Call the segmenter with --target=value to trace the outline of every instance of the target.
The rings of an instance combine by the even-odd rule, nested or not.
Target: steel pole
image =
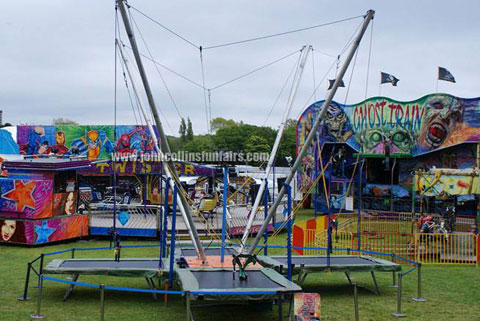
[[[224,261],[225,251],[226,229],[226,216],[227,212],[228,192],[228,167],[224,165],[224,169],[223,190],[223,207],[222,220],[221,241],[221,263],[225,262]]]
[[[421,263],[418,263],[417,268],[417,297],[416,297],[411,300],[418,302],[425,302],[426,300],[426,299],[422,297],[421,282],[422,282],[421,273]]]
[[[304,145],[297,156],[296,160],[289,174],[286,179],[285,184],[289,185],[294,177],[298,168],[301,164],[302,159],[305,155],[317,132],[320,125],[329,106],[332,101],[335,94],[357,49],[370,21],[373,19],[375,11],[369,10],[365,16],[364,21],[354,43],[352,44],[352,48],[346,58],[345,62],[340,70],[331,90],[328,95],[316,120],[312,129],[306,139]],[[285,187],[282,187],[269,211],[268,217],[263,223],[254,240],[251,247],[249,249],[248,254],[253,254],[264,232],[268,225],[268,221],[273,217],[278,207],[286,192]]]
[[[117,4],[121,14],[126,31],[135,59],[148,101],[157,129],[160,139],[160,147],[163,154],[167,154],[170,156],[171,152],[167,138],[164,132],[148,80],[140,55],[133,31],[126,11],[125,4],[126,0],[117,0]],[[181,192],[177,194],[180,201],[180,208],[190,227],[190,233],[196,250],[200,258],[205,262],[206,258],[204,251],[202,247],[196,226],[191,214],[189,205],[184,195]],[[168,170],[174,179],[173,183],[178,186],[178,174],[173,160],[169,159],[167,162],[168,166]]]
[[[174,260],[175,254],[176,222],[176,218],[177,200],[176,196],[178,191],[176,185],[173,192],[173,208],[172,215],[171,236],[170,254],[169,261],[169,278],[168,282],[169,288],[173,288]]]
[[[359,314],[358,297],[358,290],[357,283],[353,283],[354,295],[354,301],[355,317],[355,321],[360,321]]]
[[[26,301],[31,299],[28,296],[28,289],[30,277],[31,266],[31,262],[28,262],[27,267],[26,278],[25,283],[23,296],[22,296],[17,299],[20,301]]]
[[[362,198],[362,172],[364,161],[361,161],[361,157],[359,157],[358,160],[357,166],[359,166],[358,188],[358,207],[357,228],[357,250],[361,250],[361,218]]]
[[[248,237],[252,225],[262,198],[268,177],[273,167],[273,191],[275,188],[275,166],[274,164],[279,146],[282,138],[285,126],[287,121],[299,87],[306,62],[309,53],[312,49],[311,47],[303,46],[301,50],[301,54],[299,64],[295,73],[291,91],[289,97],[284,115],[275,139],[274,143],[265,171],[265,179],[261,183],[248,219],[246,228],[241,240],[241,246],[239,252],[242,253]],[[275,190],[272,196],[274,199]]]
[[[42,291],[43,289],[43,278],[42,274],[40,274],[39,279],[38,291],[37,302],[36,313],[30,315],[30,318],[35,319],[41,319],[45,318],[45,315],[42,315],[41,312]]]
[[[287,231],[287,256],[288,268],[287,277],[290,282],[292,279],[292,224],[292,208],[291,187],[288,185],[284,185],[287,189],[287,223],[288,228]]]
[[[402,284],[403,274],[401,273],[399,273],[398,278],[398,283],[397,302],[397,311],[396,313],[392,313],[391,315],[397,318],[399,318],[406,317],[407,315],[401,312],[401,302],[402,288]]]
[[[105,302],[104,289],[104,284],[101,284],[100,287],[100,321],[104,321]]]
[[[269,197],[268,182],[266,177],[265,179],[265,183],[264,202],[264,218],[265,220],[268,216],[268,195]],[[266,244],[268,240],[268,229],[267,229],[264,234],[264,241],[265,245],[264,248],[264,255],[267,256],[268,254],[268,247]]]

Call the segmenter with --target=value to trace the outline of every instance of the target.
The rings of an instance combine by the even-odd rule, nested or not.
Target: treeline
[[[248,153],[259,152],[264,152],[269,153],[272,149],[277,132],[277,130],[264,126],[257,126],[222,118],[214,118],[211,123],[212,135],[194,135],[192,123],[190,119],[186,120],[182,119],[179,130],[179,137],[168,137],[171,148],[173,152],[181,151],[192,152],[197,152],[223,150]],[[286,157],[291,157],[295,160],[296,148],[296,121],[292,119],[287,121],[282,140],[276,158],[276,166],[289,166]]]

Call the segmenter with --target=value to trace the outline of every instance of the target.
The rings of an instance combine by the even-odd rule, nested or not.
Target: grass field
[[[423,279],[423,293],[428,302],[416,303],[409,299],[416,296],[416,272],[407,275],[404,280],[404,290],[403,311],[408,314],[408,320],[430,320],[434,321],[449,320],[480,320],[480,269],[473,266],[424,266],[422,275]],[[51,252],[76,247],[98,247],[107,245],[107,241],[80,241],[72,243],[50,246],[42,248],[0,247],[0,287],[0,320],[29,320],[29,314],[35,311],[37,291],[33,286],[29,289],[32,300],[25,302],[17,301],[23,290],[27,262],[43,252]],[[106,320],[185,320],[184,304],[180,296],[169,296],[169,307],[164,307],[163,300],[153,301],[150,294],[106,291]],[[61,301],[67,285],[45,281],[42,310],[49,320],[99,320],[99,291],[94,289],[77,287],[67,302]],[[352,288],[348,284],[343,274],[338,273],[311,275],[306,279],[305,292],[316,292],[321,293],[323,320],[354,320],[354,314]],[[377,276],[382,294],[377,296],[363,289],[359,290],[360,320],[393,320],[389,313],[396,311],[396,289],[390,288],[392,274],[378,272]],[[254,307],[232,306],[194,308],[195,320],[233,320],[277,320],[277,307],[270,311],[259,311]],[[145,281],[140,278],[122,278],[99,276],[82,276],[79,281],[97,284],[147,288]],[[122,250],[122,257],[157,257],[158,247]],[[112,250],[77,252],[77,257],[113,257]],[[356,283],[369,287],[373,286],[369,273],[352,274]],[[124,245],[155,244],[146,242],[132,242],[125,241]],[[275,240],[280,244],[283,236]],[[62,254],[66,258],[70,254]],[[48,257],[47,262],[54,257]],[[404,266],[405,271],[410,266]],[[36,282],[35,277],[31,285]]]

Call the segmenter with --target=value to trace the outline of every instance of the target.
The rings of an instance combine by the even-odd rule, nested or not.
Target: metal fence
[[[345,250],[336,251],[336,253],[343,254],[349,254],[350,250],[348,249],[359,249],[365,251],[388,253],[392,253],[404,257],[412,258],[414,254],[412,245],[414,240],[412,234],[408,233],[392,232],[378,232],[374,233],[366,232],[361,232],[359,240],[357,232],[351,232],[341,231],[332,233],[332,248],[345,249]],[[314,242],[310,246],[317,247],[328,247],[328,236],[320,233],[316,235]],[[310,254],[317,255],[326,254],[325,251],[312,250]]]
[[[156,205],[120,204],[116,206],[117,210],[116,221],[117,219],[117,226],[124,229],[137,230],[152,230],[152,235],[154,235],[159,228],[159,215],[160,207]],[[90,219],[90,228],[111,228],[114,216],[113,211],[113,204],[103,203],[97,203],[92,205],[91,203],[88,212]]]
[[[240,204],[238,205],[231,205],[227,206],[227,221],[228,231],[229,235],[233,236],[238,235],[243,235],[246,226],[251,213],[252,206],[249,204]],[[257,232],[260,227],[263,223],[265,216],[265,210],[264,206],[259,206],[257,209],[257,213],[254,218],[251,230],[250,230],[253,234]],[[284,206],[281,206],[287,204],[283,201],[279,206],[275,215],[273,218],[273,222],[270,222],[269,229],[270,231],[275,226],[285,221],[285,218],[283,210]],[[272,204],[270,202],[269,206]]]
[[[335,254],[350,254],[351,250],[359,249],[365,251],[388,253],[411,259],[423,264],[480,264],[480,236],[470,232],[436,233],[418,233],[416,226],[416,217],[407,212],[395,217],[382,216],[376,217],[362,216],[360,223],[360,232],[357,231],[357,219],[350,214],[342,215],[338,218],[339,222],[337,229],[332,231],[331,240],[332,248],[345,250],[335,250]],[[326,251],[311,248],[328,248],[328,230],[319,231],[305,228],[302,232],[304,237],[303,244],[304,248],[300,254],[311,255],[326,255]],[[472,222],[468,219],[463,222],[457,219],[457,224],[466,226]]]
[[[415,235],[415,257],[418,262],[425,264],[478,264],[480,260],[478,249],[479,243],[479,236],[472,233],[458,233],[444,234],[440,233],[428,234],[421,234],[419,233]]]

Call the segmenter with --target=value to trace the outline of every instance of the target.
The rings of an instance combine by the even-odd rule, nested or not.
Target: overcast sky
[[[382,85],[381,94],[398,100],[412,100],[436,91],[437,66],[444,66],[456,77],[457,83],[439,82],[439,91],[463,97],[480,97],[480,34],[480,1],[383,1],[257,0],[147,1],[131,0],[130,4],[198,46],[205,47],[302,28],[365,14],[369,8],[376,10],[373,31],[368,97],[379,95],[379,71],[385,71],[401,79],[397,87]],[[0,109],[4,110],[4,120],[12,123],[50,124],[54,117],[70,118],[82,124],[113,124],[115,54],[114,49],[114,1],[33,0],[3,1],[0,13]],[[270,39],[204,51],[205,87],[212,88],[296,51],[304,45],[313,45],[314,51],[307,64],[291,117],[295,118],[309,104],[325,97],[327,83],[321,84],[314,96],[314,85],[318,84],[344,46],[361,22],[361,17],[346,22]],[[261,71],[211,91],[211,117],[224,117],[259,125],[264,124],[270,111],[297,59],[297,53]],[[199,50],[174,36],[136,12],[131,12],[155,60],[183,75],[198,84],[202,84]],[[203,90],[160,67],[160,71],[182,116],[191,118],[195,133],[206,133],[206,120]],[[371,31],[370,27],[361,44],[349,91],[341,88],[334,99],[339,102],[356,103],[364,100],[367,81],[367,65]],[[180,119],[154,65],[144,60],[157,105],[167,119],[162,119],[167,134],[177,134]],[[136,124],[121,74],[118,83],[118,124]],[[290,84],[288,84],[266,124],[277,128],[282,117]],[[138,38],[140,51],[149,54],[142,41]],[[351,73],[350,68],[344,80],[348,85]],[[334,67],[327,78],[335,77]]]

